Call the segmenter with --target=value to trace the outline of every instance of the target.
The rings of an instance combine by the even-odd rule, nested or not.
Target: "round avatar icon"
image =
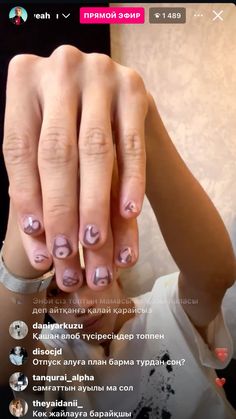
[[[12,322],[9,328],[9,333],[11,337],[18,340],[22,339],[26,337],[28,333],[28,329],[27,324],[20,320]]]
[[[15,391],[24,391],[28,385],[28,378],[21,372],[15,372],[10,376],[9,383],[10,387]]]
[[[11,22],[12,23],[16,26],[19,26],[25,23],[27,19],[28,15],[27,11],[22,7],[20,6],[16,6],[12,8],[9,13],[9,18]]]
[[[26,350],[20,346],[15,346],[11,351],[9,355],[10,362],[15,365],[23,365],[27,360],[28,355]]]
[[[14,399],[16,400],[12,400],[9,406],[9,410],[12,416],[17,417],[22,417],[26,415],[28,411],[28,405],[26,401],[21,399]]]

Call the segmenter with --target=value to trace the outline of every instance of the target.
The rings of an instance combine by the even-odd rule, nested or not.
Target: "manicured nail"
[[[102,266],[96,268],[92,279],[93,283],[98,286],[104,286],[108,285],[111,281],[112,279],[112,275],[108,268],[104,266]]]
[[[81,281],[81,279],[78,273],[75,271],[71,269],[67,269],[64,271],[63,278],[63,285],[66,286],[73,286],[77,284]]]
[[[126,204],[125,209],[125,211],[132,213],[137,213],[138,211],[137,207],[134,201],[130,201]]]
[[[72,251],[72,248],[70,243],[68,239],[64,236],[57,236],[54,241],[52,253],[53,253],[53,256],[59,259],[63,259],[66,258],[71,255]]]
[[[131,263],[133,254],[132,251],[133,250],[129,247],[124,247],[120,252],[118,256],[118,258],[119,262],[123,264],[127,264]]]
[[[97,243],[99,241],[100,235],[98,228],[94,225],[87,225],[85,229],[84,235],[84,239],[83,240],[86,245],[93,245]]]
[[[44,261],[49,259],[49,257],[43,254],[39,254],[35,255],[34,259],[35,263],[40,263],[44,262]]]
[[[41,224],[39,220],[38,220],[33,216],[28,216],[24,218],[23,223],[23,230],[25,233],[30,235],[39,232],[41,228]]]

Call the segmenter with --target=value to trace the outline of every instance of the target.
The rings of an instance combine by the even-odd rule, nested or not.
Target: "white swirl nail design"
[[[127,264],[131,263],[132,259],[132,251],[130,247],[126,247],[122,249],[119,254],[118,257],[119,262],[123,264]]]
[[[52,249],[53,256],[59,259],[63,259],[66,258],[71,255],[72,251],[72,249],[69,241],[66,237],[62,236],[57,236],[54,241],[53,250]]]
[[[49,259],[49,257],[43,254],[37,254],[34,258],[35,263],[41,263],[48,259]]]
[[[40,221],[36,219],[32,216],[27,216],[23,221],[23,230],[25,233],[30,235],[39,231],[40,231],[41,227]]]
[[[95,270],[93,277],[93,283],[98,286],[106,286],[111,282],[112,278],[112,277],[111,273],[107,267],[97,267]]]
[[[125,211],[133,213],[137,213],[138,211],[137,207],[135,203],[136,202],[130,201],[126,204],[125,209]]]
[[[86,245],[93,245],[97,243],[99,241],[100,235],[98,228],[94,225],[87,225],[85,229],[84,235],[84,239],[83,240]]]
[[[71,269],[67,269],[64,271],[63,278],[63,285],[66,286],[73,286],[79,283],[80,282],[80,278],[77,272]]]

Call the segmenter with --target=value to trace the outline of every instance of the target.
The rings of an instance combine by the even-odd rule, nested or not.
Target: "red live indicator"
[[[80,23],[85,24],[143,24],[145,21],[145,12],[144,8],[140,7],[82,7],[80,10]]]

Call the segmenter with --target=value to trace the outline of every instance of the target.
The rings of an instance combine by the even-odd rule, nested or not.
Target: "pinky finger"
[[[133,266],[137,262],[138,256],[138,234],[137,221],[134,219],[126,220],[119,215],[112,218],[112,226],[114,241],[114,262],[117,267],[124,268]]]
[[[45,235],[43,233],[39,236],[35,237],[27,236],[22,232],[21,231],[21,236],[24,247],[29,260],[33,268],[39,271],[45,271],[49,270],[52,264],[52,258],[47,248],[46,243]]]
[[[118,267],[122,268],[130,267],[135,264],[138,258],[138,228],[136,218],[132,218],[126,219],[122,216],[119,210],[119,186],[118,171],[117,166],[115,161],[113,172],[112,182],[111,197],[111,223],[114,242],[114,264]]]

